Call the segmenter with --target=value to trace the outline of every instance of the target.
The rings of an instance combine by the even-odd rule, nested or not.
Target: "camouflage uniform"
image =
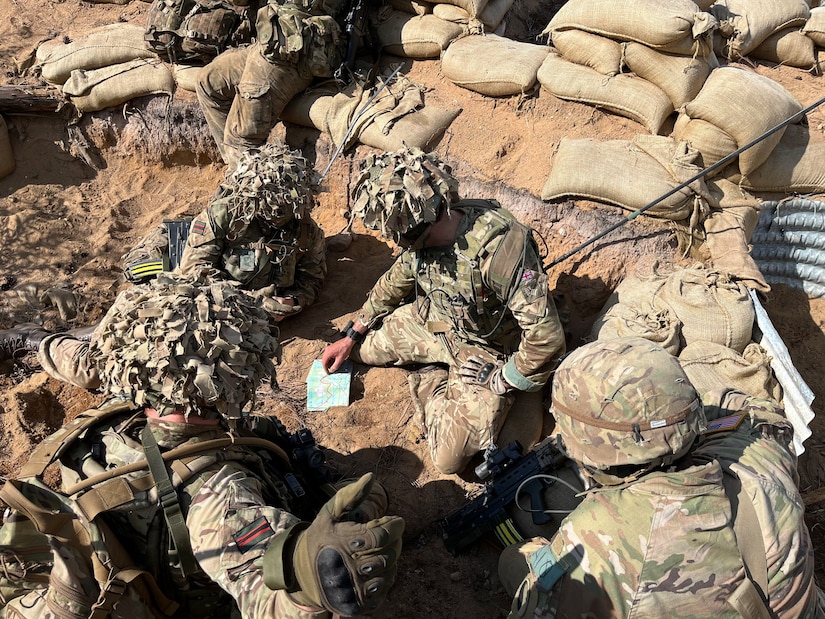
[[[259,457],[251,452],[229,448],[218,460],[181,485],[178,492],[184,511],[193,554],[202,572],[183,580],[178,568],[168,564],[158,565],[156,558],[165,556],[162,548],[148,548],[152,538],[146,534],[159,510],[157,502],[138,496],[101,516],[141,569],[146,569],[152,574],[165,595],[181,604],[181,611],[176,616],[228,616],[236,605],[242,618],[275,617],[290,619],[319,619],[329,617],[330,612],[306,608],[296,603],[286,591],[269,589],[264,583],[262,558],[269,544],[302,519],[290,513],[288,492],[282,479],[273,488],[282,501],[272,501],[273,486],[266,491],[267,503],[261,474],[250,469]],[[50,584],[27,592],[17,591],[18,597],[7,605],[4,616],[10,619],[63,619],[67,616],[47,607],[48,602],[60,608],[70,606],[80,616],[88,616],[89,609],[98,600],[99,588],[86,562],[66,547],[55,555]],[[107,446],[105,467],[112,468],[144,459],[143,449],[130,438],[128,428],[146,421],[139,408],[119,416],[117,425],[109,424],[97,431]],[[216,426],[197,426],[150,418],[152,432],[163,450],[227,436],[226,430]],[[130,589],[109,615],[114,618],[133,619],[156,616],[148,603]],[[138,472],[127,476],[135,483]],[[74,590],[76,595],[66,596],[66,590]]]
[[[308,216],[293,220],[281,228],[268,227],[256,218],[236,237],[230,234],[229,197],[216,200],[203,212],[193,220],[179,269],[182,274],[191,274],[204,267],[210,268],[212,277],[222,278],[229,277],[240,282],[245,290],[253,291],[275,285],[273,296],[296,297],[298,309],[305,308],[315,301],[326,274],[325,243],[323,230]]]
[[[314,76],[329,77],[339,61],[339,26],[330,16],[340,9],[341,2],[334,0],[325,5],[324,1],[306,2],[298,0],[282,3],[273,0],[258,11],[257,26],[258,39],[251,46],[226,50],[203,68],[197,86],[197,98],[225,163],[234,166],[240,152],[264,144],[284,108],[291,99],[309,86]]]
[[[753,563],[745,563],[749,548],[766,557],[766,591],[771,617],[792,618],[824,617],[815,580],[811,540],[804,521],[804,505],[797,489],[796,459],[792,449],[792,428],[777,404],[725,389],[703,397],[707,429],[701,434],[691,431],[689,396],[669,409],[666,401],[691,384],[683,377],[669,383],[657,375],[658,368],[652,366],[636,385],[629,380],[622,390],[580,380],[578,385],[566,380],[564,364],[555,377],[553,405],[559,425],[568,452],[598,479],[600,474],[613,482],[594,489],[564,521],[552,541],[541,538],[504,550],[500,564],[502,580],[515,595],[510,618],[597,617],[742,617],[733,604],[735,599],[755,602],[748,617],[769,616],[754,584],[760,582]],[[638,470],[647,448],[649,461],[662,455],[652,445],[676,454],[688,449],[688,459],[678,467],[658,466],[618,480],[623,463]],[[632,430],[617,427],[614,409],[666,411],[638,419]],[[608,383],[628,368],[614,358],[606,358],[598,374]],[[737,531],[743,522],[760,528],[762,536],[737,541]],[[747,521],[744,499],[752,502],[755,521]],[[662,399],[652,393],[651,384],[662,385]],[[571,405],[557,409],[557,395]],[[584,360],[568,358],[574,370]],[[661,427],[668,438],[655,442]],[[731,500],[738,504],[739,519],[735,518]],[[659,360],[668,363],[666,350],[656,347],[665,355]],[[742,493],[729,489],[741,483]],[[588,403],[593,412],[581,413]],[[742,596],[742,590],[757,595]]]
[[[353,356],[369,365],[446,364],[449,368],[410,376],[415,398],[423,404],[424,421],[434,462],[444,473],[460,471],[471,457],[497,438],[514,396],[500,396],[483,387],[464,384],[457,371],[470,355],[504,361],[503,373],[508,382],[520,391],[541,390],[564,349],[564,336],[539,257],[525,238],[505,277],[510,285],[493,282],[498,250],[505,236],[503,231],[516,220],[495,202],[466,200],[455,203],[451,208],[464,213],[452,247],[406,250],[374,286],[358,315],[359,322],[373,328]],[[512,281],[521,272],[519,282]]]

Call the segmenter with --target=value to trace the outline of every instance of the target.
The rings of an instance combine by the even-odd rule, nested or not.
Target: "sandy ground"
[[[7,115],[17,171],[0,181],[0,328],[31,319],[59,330],[98,320],[116,295],[120,256],[163,218],[198,213],[207,203],[224,173],[192,93],[179,90],[169,112],[164,101],[140,100],[76,120],[68,109],[57,113]],[[416,618],[501,617],[509,604],[496,575],[497,548],[488,543],[456,558],[444,549],[436,524],[480,488],[471,476],[440,476],[430,463],[426,445],[417,441],[404,370],[356,367],[352,406],[315,413],[307,413],[305,379],[311,363],[362,302],[369,288],[393,260],[393,249],[356,226],[354,241],[345,251],[330,251],[328,280],[316,305],[283,326],[284,359],[277,371],[281,392],[262,391],[261,412],[278,415],[291,429],[307,425],[326,450],[329,462],[349,477],[372,469],[391,491],[392,511],[406,517],[407,531],[397,584],[376,617]],[[495,197],[542,233],[548,245],[548,262],[624,217],[617,209],[585,202],[543,203],[537,198],[550,169],[550,156],[562,136],[625,140],[644,131],[640,124],[582,105],[560,101],[545,92],[496,100],[456,87],[440,74],[438,60],[406,62],[407,75],[426,87],[427,103],[463,109],[435,150],[453,165],[466,197]],[[678,260],[673,224],[641,217],[551,270],[552,281],[569,317],[570,345],[578,345],[613,287],[643,259]],[[0,475],[13,475],[35,443],[83,410],[101,401],[101,397],[47,378],[30,355],[20,363],[0,365]],[[816,445],[825,440],[822,418],[825,384],[821,369],[825,356],[825,302],[778,285],[766,296],[766,307],[790,349],[799,371],[817,395],[810,451],[801,468],[821,575],[825,574],[825,515],[818,491],[823,484]],[[39,0],[0,0],[0,65],[8,84],[33,85],[17,75],[15,66],[41,41],[57,36],[77,36],[92,27],[121,20],[142,24],[149,5],[137,0],[125,5]],[[343,230],[348,190],[358,162],[370,150],[361,146],[334,161],[314,215],[330,238]],[[330,142],[316,131],[280,124],[272,134],[302,148],[320,172],[327,166],[332,150]],[[795,69],[758,66],[756,70],[779,81],[806,106],[821,97],[823,79]],[[58,286],[75,292],[79,300],[76,318],[62,318],[55,307],[14,292],[25,284],[38,291]],[[549,16],[517,0],[512,29],[522,37],[540,31]],[[158,141],[159,117],[170,112],[181,138]],[[825,111],[817,109],[808,120],[815,139],[824,139]],[[89,143],[87,162],[77,156],[77,130]],[[514,415],[510,430],[517,434],[521,421]]]

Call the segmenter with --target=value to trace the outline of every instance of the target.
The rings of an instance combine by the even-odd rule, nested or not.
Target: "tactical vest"
[[[342,63],[342,47],[341,29],[332,15],[322,13],[324,3],[306,2],[296,0],[282,4],[270,2],[258,11],[256,25],[258,40],[263,48],[263,55],[271,62],[286,62],[297,66],[299,72],[308,77],[331,77],[333,70]]]
[[[188,63],[197,62],[207,63],[225,49],[240,21],[240,16],[231,3],[226,0],[154,0],[149,10],[146,29],[144,37],[147,47],[169,62],[176,63],[184,62]]]
[[[480,212],[472,227],[484,226],[480,234],[469,234],[464,237],[467,246],[455,252],[457,257],[455,264],[427,267],[419,250],[416,271],[417,284],[429,291],[427,298],[434,313],[451,322],[452,329],[465,341],[487,346],[491,341],[498,342],[509,353],[517,345],[518,325],[513,317],[507,311],[507,302],[521,278],[527,257],[529,265],[538,261],[538,250],[529,228],[520,223],[513,215],[494,200],[464,199],[453,205],[474,217]],[[501,241],[489,253],[492,242],[499,237]],[[425,273],[429,279],[426,283],[421,278]],[[484,287],[485,278],[490,290]],[[446,292],[432,292],[435,288]]]
[[[306,219],[294,219],[285,226],[266,231],[254,220],[236,240],[226,237],[221,268],[234,279],[242,283],[245,289],[259,289],[273,284],[279,289],[287,289],[294,285],[297,265],[302,255],[308,251],[312,224]],[[225,228],[229,218],[226,212],[226,205],[216,201],[210,211],[212,229]]]
[[[33,523],[44,542],[48,534],[53,546],[62,548],[59,559],[69,556],[77,567],[72,574],[52,575],[45,599],[55,619],[108,619],[116,602],[119,609],[140,603],[139,616],[172,617],[228,616],[234,602],[231,597],[202,574],[192,554],[178,491],[185,484],[191,497],[223,462],[233,461],[256,472],[264,482],[266,500],[304,518],[311,518],[317,506],[309,506],[295,489],[291,472],[281,478],[272,471],[290,471],[290,458],[278,445],[256,436],[226,436],[205,440],[188,440],[162,454],[144,419],[131,401],[115,398],[96,409],[87,411],[39,444],[17,479],[8,481],[0,491],[0,497],[15,511]],[[113,468],[103,468],[102,453],[113,448],[111,428],[115,435],[139,436],[147,457],[129,460]],[[63,489],[59,493],[42,482],[46,468],[56,462],[60,465]],[[117,461],[117,452],[109,455]]]

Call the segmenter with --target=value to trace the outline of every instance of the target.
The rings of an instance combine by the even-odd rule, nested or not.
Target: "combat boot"
[[[39,348],[40,344],[45,337],[50,334],[42,326],[35,323],[23,323],[6,330],[0,330],[0,361],[12,359],[26,352],[36,352]]]
[[[98,325],[96,324],[94,325],[74,328],[67,331],[67,335],[68,334],[81,341],[90,342],[92,338],[94,332]]]

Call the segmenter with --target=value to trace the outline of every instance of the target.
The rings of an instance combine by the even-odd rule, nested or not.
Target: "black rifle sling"
[[[170,551],[170,559],[173,564],[179,564],[183,576],[187,577],[199,571],[200,567],[195,559],[191,546],[188,530],[176,490],[170,477],[158,445],[148,424],[142,430],[140,436],[150,471],[158,491],[158,499],[166,520],[172,543]]]

